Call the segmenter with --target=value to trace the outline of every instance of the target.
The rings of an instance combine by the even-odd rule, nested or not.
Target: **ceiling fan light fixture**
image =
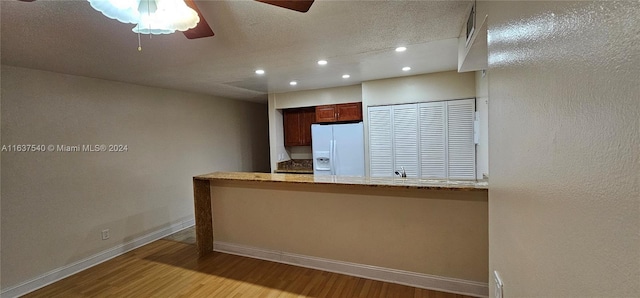
[[[123,23],[137,24],[132,30],[134,33],[149,34],[168,34],[177,31],[185,31],[195,27],[200,20],[197,12],[191,8],[187,6],[183,0],[87,0],[93,8],[109,18],[117,20]]]

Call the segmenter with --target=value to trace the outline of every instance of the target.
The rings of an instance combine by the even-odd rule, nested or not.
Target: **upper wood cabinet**
[[[310,146],[312,141],[311,134],[311,126],[315,121],[316,116],[315,114],[315,110],[312,106],[311,108],[305,108],[287,109],[283,110],[283,118],[285,146]]]
[[[323,123],[330,122],[354,121],[358,121],[362,120],[362,106],[361,102],[354,102],[356,103],[351,103],[330,105],[316,106],[315,111],[315,121]]]
[[[316,106],[315,110],[316,116],[316,122],[332,122],[336,121],[336,117],[337,113],[335,105],[326,105],[322,106]]]

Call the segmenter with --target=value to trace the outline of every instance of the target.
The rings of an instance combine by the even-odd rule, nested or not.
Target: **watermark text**
[[[8,145],[2,145],[1,150],[3,152],[128,152],[129,146],[125,144],[72,144],[74,145],[66,144],[12,144]]]

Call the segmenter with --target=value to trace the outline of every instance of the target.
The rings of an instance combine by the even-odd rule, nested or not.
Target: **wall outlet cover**
[[[102,240],[106,240],[110,238],[110,233],[109,229],[106,229],[101,231],[101,236]]]

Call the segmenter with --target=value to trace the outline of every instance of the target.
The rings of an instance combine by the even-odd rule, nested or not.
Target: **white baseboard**
[[[478,297],[488,297],[488,284],[479,282],[465,280],[418,273],[406,271],[373,266],[301,255],[291,253],[269,250],[241,245],[216,241],[214,244],[214,251],[244,256],[276,262],[343,274],[399,284],[421,288]]]
[[[94,266],[130,251],[179,231],[190,227],[195,224],[195,219],[189,219],[137,238],[86,258],[62,267],[52,270],[37,277],[17,285],[4,289],[0,293],[0,297],[7,298],[19,297],[74,274]]]

